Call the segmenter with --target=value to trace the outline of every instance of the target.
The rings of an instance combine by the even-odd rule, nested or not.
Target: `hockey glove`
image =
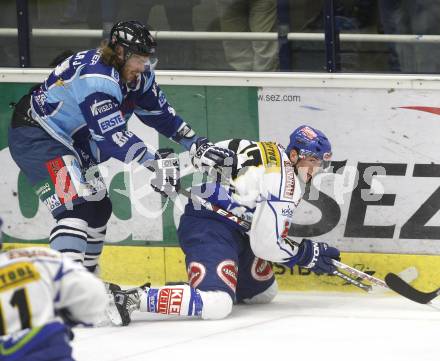
[[[161,149],[158,149],[155,155],[155,160],[149,161],[145,164],[147,168],[155,173],[155,177],[151,181],[151,186],[155,191],[160,193],[164,196],[167,197],[178,192],[180,188],[180,181],[179,174],[180,168],[178,155],[174,153],[173,149],[169,148],[165,148]]]
[[[340,260],[340,254],[339,250],[335,248],[330,246],[326,243],[320,242],[315,242],[311,240],[307,239],[303,239],[299,247],[297,264],[302,267],[307,268],[317,274],[331,274],[337,269],[332,263],[332,259],[336,260]]]
[[[225,173],[222,168],[226,166],[234,167],[234,164],[236,164],[236,160],[235,153],[229,149],[216,146],[212,143],[205,137],[201,137],[196,140],[191,146],[189,153],[193,164],[196,168],[200,170],[209,171],[213,168],[221,173]],[[227,173],[231,175],[231,172]]]

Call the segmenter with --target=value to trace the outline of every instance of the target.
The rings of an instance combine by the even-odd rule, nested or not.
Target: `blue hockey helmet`
[[[330,165],[331,155],[332,157],[331,145],[328,139],[324,133],[317,129],[307,125],[302,125],[293,131],[290,136],[290,141],[285,152],[289,155],[292,149],[297,150],[299,158],[303,158],[309,156],[322,160],[322,168],[326,168]]]

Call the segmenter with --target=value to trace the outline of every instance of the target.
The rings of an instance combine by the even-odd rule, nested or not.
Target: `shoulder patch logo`
[[[279,150],[276,143],[272,142],[257,142],[258,146],[259,146],[262,157],[263,163],[268,173],[272,172],[276,172],[280,170],[281,164],[281,158]]]

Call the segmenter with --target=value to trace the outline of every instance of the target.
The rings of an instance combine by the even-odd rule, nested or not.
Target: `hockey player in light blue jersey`
[[[59,64],[42,84],[20,100],[15,108],[9,134],[9,148],[13,158],[27,178],[42,202],[46,204],[57,222],[49,237],[51,248],[68,254],[75,260],[82,262],[90,271],[94,271],[103,248],[106,226],[112,211],[112,206],[97,165],[112,157],[126,163],[135,161],[156,172],[151,184],[156,191],[167,193],[179,187],[178,159],[170,149],[157,151],[150,149],[133,133],[127,130],[127,120],[135,113],[143,123],[201,156],[203,165],[220,166],[232,152],[215,146],[205,138],[197,136],[188,124],[177,114],[156,82],[150,59],[156,53],[156,42],[144,25],[136,21],[117,22],[111,31],[109,44],[101,48],[82,51],[71,56]],[[168,157],[166,162],[158,159]]]
[[[191,193],[251,223],[250,229],[245,229],[233,220],[209,209],[203,208],[196,198],[187,204],[178,228],[178,239],[185,256],[189,284],[173,285],[158,287],[142,287],[134,289],[122,290],[116,286],[111,287],[120,316],[113,323],[125,325],[130,322],[130,313],[135,310],[172,315],[191,316],[206,319],[221,319],[229,315],[235,302],[250,304],[269,303],[277,293],[277,284],[269,262],[281,263],[291,267],[298,265],[319,274],[330,274],[336,269],[331,260],[339,258],[339,251],[323,242],[318,242],[307,239],[299,240],[295,243],[286,238],[297,207],[304,193],[305,186],[320,169],[328,166],[331,156],[331,144],[323,132],[304,124],[293,131],[287,149],[273,142],[257,142],[239,139],[223,141],[216,145],[228,148],[236,154],[232,169],[223,168],[223,172],[229,171],[231,187],[220,182],[204,183],[200,186],[192,188]]]
[[[40,247],[30,247],[0,252],[0,361],[73,361],[70,340],[72,336],[71,327],[78,324],[89,325],[100,322],[104,319],[104,311],[108,303],[108,297],[103,283],[81,265],[77,264],[64,255],[56,251]],[[0,249],[1,245],[1,229],[0,231]]]

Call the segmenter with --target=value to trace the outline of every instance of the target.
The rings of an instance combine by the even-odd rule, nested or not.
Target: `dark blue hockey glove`
[[[336,248],[330,246],[326,243],[320,242],[315,242],[311,240],[307,239],[303,239],[299,247],[297,264],[302,267],[307,268],[317,274],[332,274],[337,268],[332,264],[332,260],[340,260],[340,251]]]
[[[198,169],[202,170],[209,171],[213,168],[220,172],[220,173],[224,173],[223,167],[227,166],[230,167],[234,167],[236,165],[236,161],[235,153],[229,149],[216,146],[212,143],[205,137],[201,137],[196,140],[192,145],[190,151],[191,160],[193,165]],[[225,172],[229,174],[232,172]]]

